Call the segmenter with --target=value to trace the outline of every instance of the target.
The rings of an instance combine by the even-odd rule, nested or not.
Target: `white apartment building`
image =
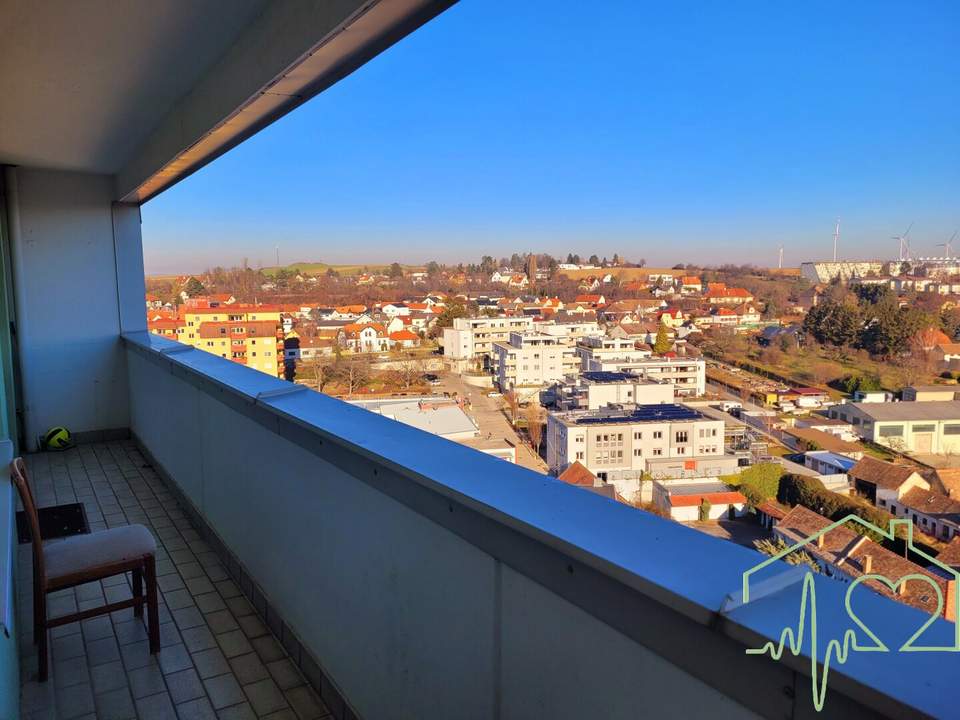
[[[605,330],[594,320],[579,322],[563,322],[559,323],[552,320],[534,321],[534,329],[539,332],[554,336],[563,340],[569,345],[575,345],[581,340],[587,338],[604,338]]]
[[[493,347],[493,368],[498,386],[504,391],[519,387],[539,387],[558,382],[568,374],[575,374],[579,372],[579,361],[574,348],[564,343],[560,338],[543,333],[531,332],[510,332],[509,342],[494,342]]]
[[[525,332],[533,329],[534,319],[528,316],[517,316],[513,317],[500,316],[496,317],[466,318],[455,318],[451,328],[444,328],[443,337],[444,355],[454,360],[473,360],[478,357],[491,357],[493,342],[507,342],[511,332]]]
[[[654,478],[719,476],[737,471],[737,458],[724,453],[724,420],[714,420],[690,408],[673,403],[656,405],[631,405],[594,410],[548,413],[546,433],[546,457],[551,474],[558,475],[577,460],[602,481],[614,484],[618,493],[630,501],[651,501],[652,483],[641,483],[643,473],[648,473]]]
[[[654,356],[650,350],[636,348],[633,340],[622,338],[586,338],[578,344],[577,352],[581,362],[581,372],[625,372],[639,375],[642,379],[672,383],[676,397],[702,396],[706,390],[706,365],[703,359],[677,356]]]
[[[583,372],[577,377],[567,376],[562,383],[554,388],[555,403],[558,409],[563,411],[576,410],[596,410],[614,404],[635,404],[642,405],[669,404],[674,402],[674,389],[671,383],[646,380],[633,373],[599,372]]]

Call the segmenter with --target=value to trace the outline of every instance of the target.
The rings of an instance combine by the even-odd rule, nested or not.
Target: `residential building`
[[[889,598],[912,606],[927,614],[940,614],[948,620],[955,620],[956,579],[947,579],[916,564],[872,541],[865,535],[854,531],[849,523],[833,527],[833,521],[802,506],[796,506],[777,522],[773,529],[774,535],[790,546],[812,539],[800,549],[809,555],[820,567],[823,573],[840,582],[849,583],[865,575],[880,575],[894,584],[896,591],[878,580],[866,580],[863,584],[875,592]],[[923,575],[929,580],[905,579],[912,575]],[[940,590],[940,599],[931,587],[931,582]]]
[[[658,480],[653,483],[653,502],[674,520],[681,522],[694,522],[700,520],[701,507],[707,503],[707,519],[714,520],[734,516],[741,516],[746,513],[747,499],[739,492],[732,489],[715,478],[704,478],[700,479],[686,479]]]
[[[545,437],[547,463],[552,474],[558,475],[577,460],[601,480],[615,485],[618,493],[629,501],[650,500],[652,488],[645,488],[645,497],[641,497],[641,480],[645,473],[653,477],[690,477],[717,476],[736,471],[736,458],[724,454],[724,421],[712,419],[695,410],[676,404],[628,405],[598,409],[548,413]]]
[[[526,332],[534,329],[534,318],[525,316],[498,316],[496,317],[466,318],[455,318],[452,327],[443,329],[443,337],[444,355],[454,360],[473,360],[479,358],[488,359],[492,357],[494,342],[507,342],[511,332]]]
[[[925,454],[943,454],[960,452],[960,401],[932,401],[927,402],[869,403],[845,403],[829,407],[829,416],[851,423],[861,438],[890,447],[898,451]]]
[[[960,343],[954,342],[949,343],[943,343],[934,347],[931,354],[940,367],[954,369],[960,366]]]
[[[924,533],[948,540],[960,533],[960,502],[932,488],[930,483],[917,468],[884,462],[868,456],[862,459],[848,472],[854,491],[872,502],[879,508],[895,516],[909,519]]]
[[[503,391],[521,387],[541,387],[558,382],[567,375],[579,373],[579,361],[573,348],[564,342],[559,337],[540,332],[511,332],[508,342],[493,342],[493,366],[498,387]]]
[[[154,320],[147,323],[149,331],[247,366],[275,377],[282,377],[284,359],[281,308],[277,306],[225,303],[212,306],[202,304],[196,307],[181,307],[179,316],[175,319]]]
[[[361,353],[384,352],[390,349],[390,340],[383,325],[376,323],[351,323],[342,328],[342,344],[354,352]]]
[[[596,410],[610,405],[623,404],[654,405],[674,403],[674,392],[672,383],[644,380],[638,374],[596,371],[579,373],[579,376],[569,376],[554,388],[555,406],[560,410]]]
[[[857,461],[847,456],[825,450],[817,450],[804,452],[804,466],[809,468],[822,475],[846,474],[850,469],[856,465]]]
[[[681,294],[700,293],[702,290],[702,281],[700,277],[696,276],[682,276],[677,281]]]
[[[581,362],[581,371],[632,372],[645,379],[672,383],[676,397],[702,396],[706,390],[706,364],[702,358],[682,357],[672,353],[654,357],[650,349],[638,349],[633,339],[609,338],[586,338],[579,343],[576,350]]]
[[[742,288],[733,288],[727,287],[725,283],[719,282],[714,283],[708,283],[708,288],[703,297],[711,304],[716,304],[737,305],[742,303],[751,302],[754,300],[752,293]]]

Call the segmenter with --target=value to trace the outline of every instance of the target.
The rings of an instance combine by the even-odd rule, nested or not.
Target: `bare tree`
[[[527,431],[531,443],[538,455],[539,454],[544,432],[544,413],[543,409],[536,400],[532,400],[527,407],[525,412],[527,423]]]
[[[358,390],[369,382],[371,375],[371,363],[368,355],[362,355],[343,363],[339,375],[340,379],[346,387],[347,392],[347,396],[351,396]]]
[[[514,390],[510,390],[503,394],[503,400],[505,407],[508,411],[513,425],[516,426],[519,413],[519,400]]]
[[[307,371],[307,375],[314,380],[314,389],[319,392],[322,392],[327,383],[332,379],[336,371],[335,365],[330,357],[317,354],[315,354],[304,362]]]
[[[414,359],[399,364],[395,369],[396,377],[400,385],[405,389],[409,389],[412,385],[417,384],[422,377],[425,371],[425,365],[422,359]]]

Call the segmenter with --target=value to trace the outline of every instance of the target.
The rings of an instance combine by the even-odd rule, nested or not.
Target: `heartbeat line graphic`
[[[818,644],[816,588],[812,572],[807,572],[803,579],[802,594],[797,628],[786,627],[782,630],[779,641],[776,645],[770,640],[760,648],[750,648],[746,650],[747,654],[763,655],[769,652],[772,659],[779,660],[787,646],[794,656],[799,656],[802,650],[804,633],[807,626],[807,609],[809,604],[810,611],[809,624],[810,646],[811,684],[814,707],[818,713],[823,709],[832,657],[840,665],[846,662],[850,650],[865,652],[887,652],[888,648],[867,629],[867,633],[879,644],[872,646],[861,646],[858,642],[854,630],[848,628],[844,633],[841,641],[833,638],[827,643],[821,676],[818,664]],[[854,620],[858,625],[866,630],[854,615]]]

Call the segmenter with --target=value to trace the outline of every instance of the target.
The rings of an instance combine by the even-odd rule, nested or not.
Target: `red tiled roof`
[[[596,477],[582,464],[578,461],[574,461],[564,472],[559,475],[558,479],[570,484],[582,487],[593,487],[596,483]]]
[[[404,329],[389,334],[389,339],[395,341],[402,341],[415,340],[419,339],[419,336],[408,330]]]
[[[726,492],[713,492],[685,495],[669,495],[668,501],[672,507],[686,507],[699,506],[705,498],[712,505],[737,504],[742,504],[747,502],[745,496],[736,491],[728,491]]]

